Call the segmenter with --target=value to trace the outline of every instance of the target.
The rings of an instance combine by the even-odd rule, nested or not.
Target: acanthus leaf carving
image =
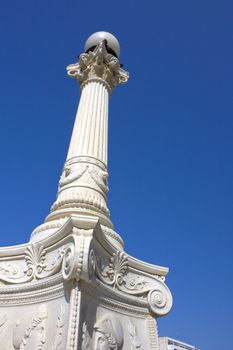
[[[106,49],[106,43],[104,40],[98,44],[94,50],[84,53],[79,56],[79,62],[74,64],[70,64],[67,68],[67,72],[69,77],[76,78],[81,85],[89,80],[98,79],[98,78],[107,83],[111,90],[118,84],[121,84],[127,82],[129,75],[126,71],[122,69],[119,60],[113,55],[108,53]]]

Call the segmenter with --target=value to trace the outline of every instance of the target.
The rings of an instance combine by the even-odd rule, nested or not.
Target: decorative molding
[[[60,270],[64,253],[64,247],[60,248],[52,262],[49,264],[47,260],[47,250],[43,246],[35,245],[31,245],[27,247],[24,256],[24,260],[27,267],[23,270],[18,267],[19,266],[8,264],[0,265],[0,284],[18,284],[27,283],[33,281],[38,280],[52,276]]]
[[[157,321],[150,316],[149,315],[146,319],[148,332],[149,337],[148,338],[150,342],[150,350],[158,350],[159,345],[158,344],[158,338],[157,325]]]
[[[89,155],[87,156],[83,156],[79,155],[81,156],[75,156],[70,158],[66,160],[65,165],[65,166],[69,166],[76,163],[85,163],[95,165],[97,166],[104,171],[107,171],[107,166],[104,162],[99,159],[97,159],[94,157]]]
[[[100,291],[98,287],[99,286],[91,287],[91,285],[85,284],[85,293],[90,297],[91,297],[96,300],[99,304],[112,311],[113,310],[117,312],[119,312],[128,316],[128,315],[143,319],[148,316],[148,309],[145,304],[145,307],[139,306],[132,306],[128,300],[125,300],[125,303],[107,296]]]
[[[77,342],[78,330],[77,326],[78,318],[79,298],[79,292],[77,284],[72,290],[71,301],[70,316],[69,333],[67,346],[67,350],[76,350]]]
[[[53,229],[57,229],[61,228],[68,219],[68,217],[64,218],[61,218],[57,220],[55,220],[51,222],[44,223],[39,226],[35,229],[33,231],[31,234],[31,239],[38,234],[45,231]]]
[[[75,64],[72,64],[67,67],[67,75],[73,78],[76,78],[81,86],[89,81],[97,80],[101,81],[108,86],[109,89],[113,89],[117,84],[121,84],[127,82],[129,75],[127,72],[122,69],[119,60],[114,56],[108,53],[106,49],[106,42],[102,40],[96,47],[93,51],[89,51],[88,53],[84,53],[79,56],[79,62]]]
[[[114,240],[118,242],[116,243],[119,243],[121,248],[123,249],[124,245],[124,242],[118,233],[117,233],[113,230],[103,225],[101,225],[102,230],[105,235],[109,238]]]
[[[92,189],[88,190],[84,188],[85,186],[81,187],[73,187],[69,189],[66,189],[66,192],[62,193],[51,207],[51,212],[54,212],[60,209],[73,208],[81,209],[83,212],[93,210],[103,212],[103,214],[109,217],[109,211],[106,205],[106,202],[103,196],[99,192]]]
[[[16,289],[14,294],[9,294],[3,295],[5,296],[0,295],[0,306],[4,307],[9,306],[13,306],[26,305],[43,302],[56,299],[64,296],[64,286],[61,284],[59,286],[59,284],[54,287],[45,289],[39,289],[39,292],[31,292],[19,294]]]

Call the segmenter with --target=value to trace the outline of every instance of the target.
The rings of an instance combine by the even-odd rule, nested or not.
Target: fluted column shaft
[[[90,81],[84,86],[82,91],[75,122],[71,139],[67,156],[67,160],[74,157],[81,156],[89,156],[98,159],[107,165],[107,155],[108,133],[108,105],[109,93],[105,83],[97,80],[98,81]]]
[[[54,220],[73,215],[89,216],[92,215],[99,217],[101,223],[106,226],[112,229],[112,224],[109,218],[109,211],[107,207],[108,179],[107,164],[108,132],[108,107],[109,93],[117,84],[126,82],[128,78],[128,73],[121,68],[118,58],[107,52],[106,47],[106,42],[102,41],[96,46],[95,50],[80,55],[78,63],[67,66],[68,75],[76,79],[81,86],[82,91],[76,117],[67,157],[59,183],[57,198],[46,221]]]

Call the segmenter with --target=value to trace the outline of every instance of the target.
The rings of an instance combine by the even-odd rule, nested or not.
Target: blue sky
[[[1,122],[0,135],[1,169],[1,223],[0,246],[27,242],[32,230],[44,220],[55,198],[58,181],[66,155],[79,97],[79,90],[75,83],[66,76],[65,66],[76,61],[76,56],[82,52],[85,40],[93,31],[106,30],[116,34],[121,44],[121,61],[130,73],[129,83],[114,90],[110,103],[109,146],[109,162],[110,184],[109,205],[114,226],[124,239],[127,252],[140,259],[156,264],[171,267],[167,282],[173,294],[174,306],[170,314],[159,321],[159,333],[192,343],[204,350],[230,349],[232,345],[233,291],[232,271],[233,265],[232,245],[233,173],[232,153],[233,147],[233,103],[232,26],[233,4],[229,0],[215,1],[170,0],[158,1],[96,1],[82,2],[68,0],[32,1],[7,1],[1,6],[0,21],[1,64],[0,109]]]

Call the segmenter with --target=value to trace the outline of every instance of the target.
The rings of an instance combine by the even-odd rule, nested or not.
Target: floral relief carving
[[[116,251],[118,252],[114,253],[110,259],[109,265],[104,268],[101,273],[101,276],[105,278],[105,282],[110,285],[114,286],[115,288],[120,286],[123,282],[128,268],[128,260],[124,253],[122,252]]]
[[[42,246],[33,245],[27,247],[24,257],[26,268],[23,270],[10,264],[0,266],[0,283],[11,284],[24,283],[48,277],[54,274],[60,270],[64,253],[64,248],[58,249],[57,253],[52,262],[48,265],[47,258],[47,253],[46,249]]]
[[[105,283],[112,286],[117,289],[130,292],[141,291],[145,286],[146,282],[144,278],[140,276],[135,276],[131,277],[128,274],[128,259],[124,252],[117,251],[115,254],[114,252],[111,258],[108,265],[106,266],[102,265],[97,257],[96,272],[98,277]]]
[[[163,315],[169,312],[172,305],[172,298],[168,289],[161,279],[156,276],[145,278],[144,276],[138,275],[129,268],[128,258],[123,251],[116,251],[111,257],[108,263],[102,259],[95,255],[95,271],[98,278],[104,283],[120,291],[133,296],[138,296],[148,303],[148,306],[153,315]]]

